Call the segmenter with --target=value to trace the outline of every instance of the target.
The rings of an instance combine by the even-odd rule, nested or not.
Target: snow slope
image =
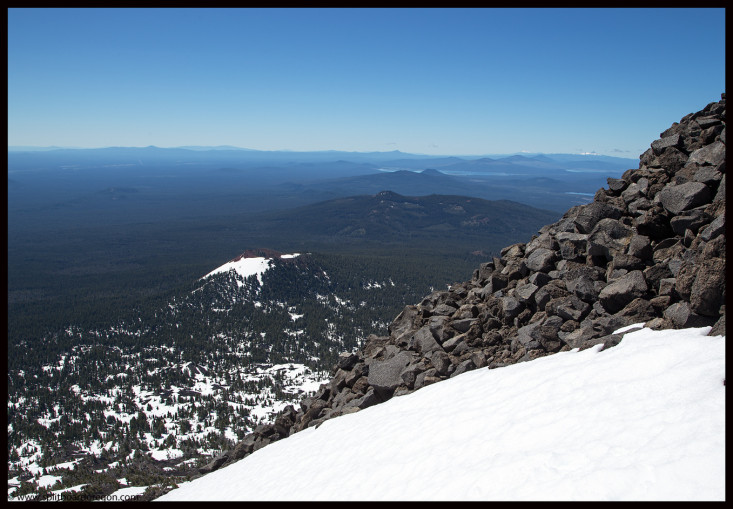
[[[493,370],[477,369],[353,414],[341,416],[272,444],[227,467],[179,486],[158,500],[725,500],[725,337],[707,337],[710,328],[656,331],[645,329],[626,334],[620,345],[601,352],[599,346],[580,352],[573,350]]]
[[[271,267],[272,258],[262,257],[240,257],[221,266],[202,277],[204,279],[219,273],[225,273],[233,270],[243,280],[255,274],[261,286],[262,282],[262,274]],[[284,259],[293,258],[299,256],[299,252],[294,254],[288,254],[280,255]]]

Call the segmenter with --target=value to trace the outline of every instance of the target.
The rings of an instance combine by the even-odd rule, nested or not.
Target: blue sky
[[[96,147],[133,146],[231,145],[262,150],[400,151],[427,154],[470,155],[520,152],[571,153],[588,152],[636,158],[672,123],[718,99],[725,86],[725,9],[62,9],[8,10],[8,145]]]

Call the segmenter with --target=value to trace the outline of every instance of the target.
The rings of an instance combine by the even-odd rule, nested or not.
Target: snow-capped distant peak
[[[277,258],[286,259],[290,259],[299,256],[299,253],[289,254],[282,254],[275,252],[266,252],[267,256],[256,256],[251,252],[247,251],[234,259],[215,269],[200,279],[205,279],[217,274],[233,271],[243,280],[255,274],[261,286],[262,282],[262,274],[270,268],[273,260]]]

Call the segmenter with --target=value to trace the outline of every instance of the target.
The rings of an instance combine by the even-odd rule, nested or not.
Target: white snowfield
[[[272,258],[262,257],[251,257],[249,258],[242,258],[228,262],[202,277],[201,279],[207,278],[215,274],[228,272],[232,270],[236,272],[243,280],[250,276],[256,275],[261,286],[262,282],[262,274],[271,267]],[[284,254],[280,257],[286,259],[298,257],[300,253]]]
[[[647,329],[627,333],[619,345],[601,352],[599,346],[580,352],[573,350],[493,370],[478,369],[352,414],[344,415],[274,443],[229,466],[179,486],[158,500],[550,500],[581,501],[639,500],[725,500],[725,337],[708,337],[709,327],[695,329],[654,331]]]

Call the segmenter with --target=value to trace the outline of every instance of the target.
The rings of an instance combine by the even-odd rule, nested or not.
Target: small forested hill
[[[485,245],[495,244],[498,248],[508,235],[517,236],[530,235],[536,232],[542,225],[558,219],[559,213],[538,209],[507,200],[493,201],[470,197],[441,195],[419,196],[405,196],[389,191],[383,191],[376,194],[335,199],[263,217],[264,224],[284,229],[291,225],[293,236],[307,235],[311,238],[341,240],[358,239],[379,242],[408,242],[418,244],[440,237],[465,243],[478,240]]]

